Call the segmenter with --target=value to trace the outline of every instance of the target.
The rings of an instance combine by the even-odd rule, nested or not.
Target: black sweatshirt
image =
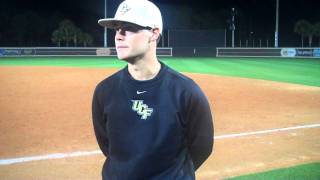
[[[102,179],[113,180],[183,180],[195,179],[195,170],[208,158],[212,151],[213,143],[213,122],[209,104],[205,96],[197,84],[192,80],[161,63],[161,69],[155,78],[145,81],[138,81],[133,79],[128,72],[128,66],[99,83],[96,88],[93,97],[92,107],[93,125],[97,141],[102,151],[107,158],[102,171]]]

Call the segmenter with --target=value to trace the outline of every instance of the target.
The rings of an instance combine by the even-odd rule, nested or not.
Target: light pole
[[[232,8],[232,19],[231,23],[232,37],[232,46],[234,49],[234,44],[235,38],[234,37],[235,25],[235,21],[234,23],[235,19],[235,8]]]
[[[279,39],[278,35],[279,21],[279,0],[276,0],[276,17],[275,32],[275,43],[274,45],[277,49],[278,45],[278,39]]]
[[[104,47],[107,47],[107,29],[108,28],[104,27]],[[107,18],[107,0],[105,0],[104,4],[105,2],[104,11],[104,18]]]

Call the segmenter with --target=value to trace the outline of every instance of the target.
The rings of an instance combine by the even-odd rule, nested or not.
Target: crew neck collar
[[[130,74],[128,70],[128,65],[123,69],[124,75],[124,79],[130,84],[136,86],[151,86],[160,80],[164,74],[164,73],[167,68],[167,66],[163,63],[160,60],[159,62],[161,65],[161,67],[159,71],[156,76],[151,79],[147,80],[137,80],[133,78]]]

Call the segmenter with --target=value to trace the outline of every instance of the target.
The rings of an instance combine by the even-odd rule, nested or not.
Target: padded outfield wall
[[[204,47],[168,47],[164,48],[157,48],[157,56],[172,56],[179,57],[177,56],[194,57],[280,57],[315,58],[320,58],[320,48],[226,48]],[[46,47],[27,47],[23,48],[17,47],[12,47],[8,48],[4,47],[0,47],[0,56],[4,57],[13,56],[17,57],[22,56],[116,56],[116,52],[115,48],[104,48],[100,47],[90,48],[68,48]]]
[[[282,48],[217,48],[217,52],[216,56],[219,57],[287,57],[316,58],[320,58],[320,47],[316,48],[290,48],[284,47]]]
[[[90,47],[86,48],[80,47],[76,48],[56,47],[0,47],[0,57],[3,56],[116,56],[116,49],[113,47],[108,48],[98,47]],[[172,56],[172,48],[157,48],[157,55],[160,56]]]

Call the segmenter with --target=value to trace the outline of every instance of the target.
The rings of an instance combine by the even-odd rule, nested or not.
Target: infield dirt
[[[2,66],[0,70],[0,146],[0,159],[4,159],[60,153],[98,150],[92,127],[91,112],[91,100],[93,91],[97,83],[118,70],[115,69],[91,68],[41,67],[8,67]],[[215,136],[313,124],[320,124],[320,88],[316,87],[242,78],[226,77],[211,75],[184,73],[198,83],[209,99],[214,114]],[[202,180],[220,179],[232,176],[288,166],[308,162],[320,161],[320,128],[309,128],[258,135],[254,135],[216,140],[214,147],[215,151],[201,168],[197,172],[197,179]],[[102,154],[89,156],[37,161],[8,165],[0,165],[0,179],[22,179],[101,179],[100,173],[104,158]]]

